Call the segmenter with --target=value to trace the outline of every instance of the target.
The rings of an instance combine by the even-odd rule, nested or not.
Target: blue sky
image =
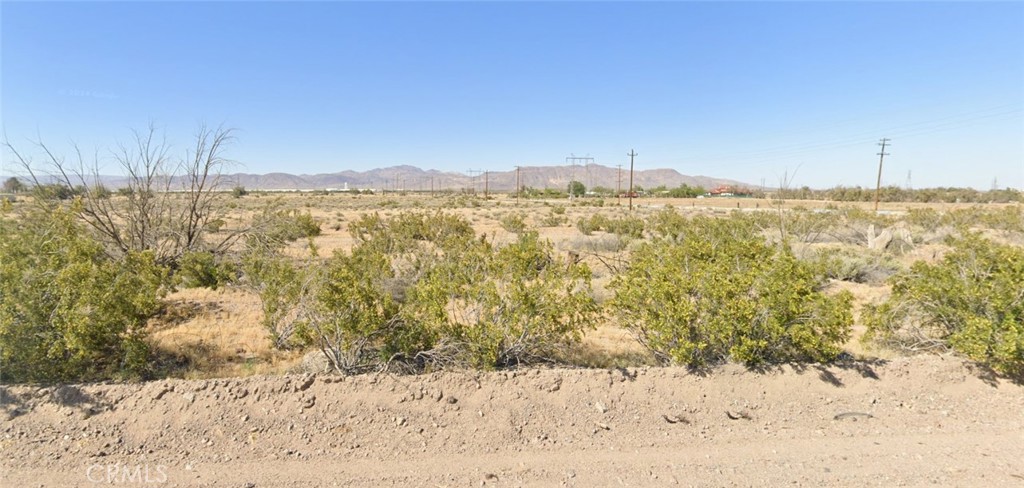
[[[69,141],[100,151],[152,121],[166,130],[168,140],[182,151],[198,123],[237,127],[237,140],[228,155],[241,163],[238,172],[318,173],[406,164],[462,172],[472,169],[509,170],[515,165],[561,165],[570,154],[589,155],[608,167],[628,162],[627,151],[637,149],[637,168],[670,167],[686,174],[715,176],[771,185],[788,172],[796,186],[874,185],[879,137],[893,139],[883,182],[904,186],[910,171],[913,186],[1024,187],[1024,3],[815,2],[751,3],[518,3],[176,2],[168,3],[2,3],[1,116],[6,139],[24,149],[37,137],[68,153]],[[5,151],[2,172],[11,173],[9,155]]]

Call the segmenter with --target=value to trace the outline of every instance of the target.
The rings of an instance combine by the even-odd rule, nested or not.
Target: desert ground
[[[452,371],[409,376],[383,373],[346,377],[326,373],[315,352],[275,351],[261,324],[258,298],[242,288],[181,289],[168,296],[166,310],[149,325],[153,346],[171,360],[171,378],[142,383],[2,386],[0,485],[7,487],[127,485],[254,487],[285,486],[916,486],[1024,486],[1024,387],[952,355],[903,356],[894,351],[865,348],[858,339],[864,328],[857,322],[842,361],[832,365],[786,365],[755,372],[732,364],[699,373],[683,368],[662,367],[627,331],[610,319],[594,325],[566,362],[575,366],[537,367],[492,372]],[[514,240],[510,226],[518,217],[552,241],[559,252],[579,252],[594,272],[594,293],[599,302],[606,300],[614,263],[628,255],[629,243],[610,233],[583,234],[576,220],[596,214],[626,216],[626,200],[522,201],[503,195],[487,200],[460,196],[264,194],[232,200],[227,225],[240,225],[267,202],[313,214],[324,232],[313,240],[321,256],[353,247],[347,224],[368,211],[389,215],[413,209],[442,210],[467,217],[477,232],[498,243]],[[942,228],[915,236],[914,247],[895,253],[876,252],[863,281],[834,280],[829,289],[854,293],[856,309],[889,295],[886,275],[917,260],[934,261],[945,251]],[[780,201],[639,199],[631,214],[646,218],[670,204],[687,214],[721,215],[731,211],[778,212]],[[801,249],[833,246],[862,253],[861,229],[843,229],[826,236],[808,228]],[[912,208],[957,209],[958,205],[882,204],[888,214],[900,216]],[[780,208],[827,209],[829,202],[788,202]],[[288,248],[298,258],[308,253],[309,243],[299,240]]]
[[[372,375],[345,377],[312,374],[200,380],[167,380],[148,383],[3,387],[5,419],[0,424],[4,487],[120,485],[250,487],[364,486],[1018,486],[1024,483],[1024,388],[990,376],[950,356],[919,356],[882,361],[782,367],[758,373],[730,365],[700,376],[678,368],[538,369],[486,373],[450,372],[416,376]]]

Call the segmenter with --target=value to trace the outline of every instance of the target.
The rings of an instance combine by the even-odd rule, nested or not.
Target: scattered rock
[[[302,408],[307,409],[311,408],[315,405],[316,399],[315,395],[309,395],[303,397],[301,401]]]
[[[837,420],[850,419],[857,422],[858,417],[870,418],[874,418],[873,414],[862,412],[841,412],[843,413],[836,414],[833,418],[833,420]]]
[[[738,420],[742,419],[747,420],[751,420],[752,418],[748,412],[744,411],[733,412],[731,411],[726,411],[725,413],[730,420]]]
[[[153,400],[160,400],[168,393],[172,391],[172,388],[167,385],[163,385],[158,389],[156,393],[153,397]]]
[[[562,383],[562,378],[558,377],[552,385],[547,388],[548,393],[549,392],[555,392],[559,390]]]
[[[687,418],[680,416],[663,414],[662,417],[665,421],[671,424],[683,423],[688,425],[691,422]]]
[[[314,383],[316,379],[315,375],[307,375],[297,387],[297,391],[304,391],[310,388]]]

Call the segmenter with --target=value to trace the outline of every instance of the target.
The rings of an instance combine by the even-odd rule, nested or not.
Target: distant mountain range
[[[510,191],[515,189],[517,181],[517,170],[465,173],[424,170],[413,166],[403,165],[360,172],[349,170],[333,173],[306,175],[297,175],[286,173],[250,174],[240,173],[223,175],[221,185],[225,190],[235,186],[242,186],[250,190],[314,190],[337,189],[367,189],[393,191],[414,191],[474,189],[478,191]],[[620,169],[593,164],[573,166],[520,166],[518,177],[521,186],[539,189],[565,189],[572,180],[581,181],[588,189],[599,186],[616,190],[619,184],[624,192],[629,186],[629,168]],[[672,189],[683,184],[703,187],[709,190],[722,185],[753,187],[747,184],[733,180],[703,176],[688,176],[671,169],[634,170],[633,185],[649,189],[663,185]],[[127,186],[125,177],[104,175],[99,178],[103,185],[111,189]],[[30,182],[25,178],[21,178],[26,183]],[[51,179],[41,178],[44,182]]]
[[[516,189],[517,171],[492,171],[469,174],[421,169],[413,166],[403,165],[360,172],[351,170],[334,173],[309,175],[295,175],[286,173],[252,174],[240,173],[223,176],[225,186],[242,186],[248,189],[277,190],[354,189],[395,190],[418,191],[450,189],[454,190],[472,188],[482,192],[486,188],[491,191],[508,191]],[[629,186],[629,171],[594,164],[586,166],[522,166],[518,172],[519,184],[524,187],[563,189],[573,180],[581,181],[588,189],[597,186],[616,189],[621,177],[621,187],[624,191]],[[633,185],[648,188],[663,186],[673,188],[685,184],[710,189],[723,185],[751,186],[737,181],[713,177],[684,175],[672,169],[634,170]]]

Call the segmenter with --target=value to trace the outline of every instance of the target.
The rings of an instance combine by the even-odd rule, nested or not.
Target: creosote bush
[[[348,374],[389,367],[412,371],[454,366],[488,369],[554,359],[563,348],[579,340],[584,329],[592,326],[598,310],[591,296],[590,271],[585,265],[569,263],[552,255],[552,244],[538,238],[536,232],[522,231],[513,243],[498,247],[476,235],[463,217],[441,212],[435,214],[404,212],[389,218],[367,214],[349,224],[357,243],[350,253],[337,252],[324,266],[312,261],[301,265],[266,248],[248,254],[247,279],[262,297],[268,326],[278,339],[287,333],[291,342],[277,341],[283,346],[302,340],[320,348],[337,371]]]
[[[31,212],[17,221],[0,216],[0,366],[0,381],[83,381],[116,378],[140,378],[147,374],[149,356],[144,327],[146,319],[157,311],[167,280],[167,269],[158,265],[152,251],[130,251],[115,259],[109,256],[100,242],[90,236],[76,217],[76,202],[69,208],[59,207]]]
[[[296,210],[286,210],[280,209],[280,202],[274,202],[263,208],[262,212],[254,218],[251,228],[245,237],[250,240],[255,239],[260,240],[262,245],[273,247],[300,239],[319,236],[322,232],[320,223],[310,213],[303,213]]]
[[[550,361],[567,346],[580,340],[582,331],[592,327],[598,310],[591,294],[591,272],[585,265],[568,263],[551,255],[551,243],[539,239],[535,232],[523,232],[514,243],[498,248],[482,242],[465,248],[461,259],[448,259],[431,269],[410,293],[410,302],[405,311],[410,320],[437,332],[438,351],[425,351],[428,357],[448,356],[443,359],[485,369],[542,361]]]
[[[788,247],[769,245],[755,233],[755,226],[750,221],[696,217],[684,226],[666,213],[656,227],[658,233],[669,236],[641,245],[633,254],[628,270],[614,278],[610,286],[615,294],[609,308],[628,329],[662,361],[697,367],[701,367],[729,360],[745,363],[750,366],[791,361],[831,361],[841,352],[841,346],[850,336],[852,297],[846,292],[831,297],[822,292],[824,278],[820,269],[796,258]]]
[[[908,270],[891,278],[893,290],[891,297],[880,305],[867,307],[862,315],[868,329],[863,341],[909,351],[945,350],[950,348],[972,359],[1004,373],[1019,376],[1024,374],[1024,249],[991,241],[973,233],[967,233],[961,237],[948,240],[952,248],[939,263],[917,262]]]
[[[203,287],[215,290],[223,286],[233,283],[237,277],[237,267],[233,261],[208,251],[195,251],[186,253],[179,259],[178,268],[174,274],[176,285],[186,288],[196,288]]]

